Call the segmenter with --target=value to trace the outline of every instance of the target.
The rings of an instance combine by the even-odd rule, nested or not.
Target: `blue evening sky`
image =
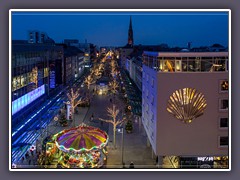
[[[12,40],[27,40],[27,34],[28,30],[39,30],[47,33],[49,37],[60,43],[65,39],[77,39],[81,42],[85,42],[85,38],[90,43],[100,46],[123,46],[127,44],[130,15],[132,16],[132,21],[134,41],[135,45],[141,44],[146,45],[157,45],[163,43],[165,43],[172,47],[177,46],[185,47],[188,42],[192,42],[192,47],[203,46],[208,46],[217,43],[227,46],[228,44],[228,12],[12,12]]]

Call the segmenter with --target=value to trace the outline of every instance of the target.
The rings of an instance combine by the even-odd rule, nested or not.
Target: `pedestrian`
[[[26,151],[25,157],[27,160],[29,156],[28,151],[27,153]]]
[[[131,160],[130,166],[129,164],[129,168],[134,168],[134,164]]]
[[[94,117],[93,113],[90,120],[93,121]]]
[[[29,159],[29,166],[31,163],[31,159]]]
[[[21,160],[22,164],[24,161],[24,157],[22,157]]]
[[[123,163],[123,168],[126,168],[124,161]]]
[[[29,151],[31,152],[31,156],[33,156],[34,151],[33,150]]]

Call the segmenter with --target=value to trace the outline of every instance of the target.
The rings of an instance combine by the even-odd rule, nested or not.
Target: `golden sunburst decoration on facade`
[[[173,115],[173,116],[182,121],[185,123],[191,123],[193,119],[195,119],[200,116],[204,114],[203,113],[206,108],[207,104],[203,94],[197,91],[196,89],[192,88],[185,88],[177,90],[170,96],[167,106],[167,111]]]

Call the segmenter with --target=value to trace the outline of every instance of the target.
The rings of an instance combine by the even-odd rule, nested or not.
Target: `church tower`
[[[130,15],[130,21],[128,33],[128,45],[132,47],[133,45],[134,40],[133,42],[133,36],[132,23],[132,19]]]

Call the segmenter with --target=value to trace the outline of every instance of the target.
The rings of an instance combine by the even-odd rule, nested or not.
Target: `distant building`
[[[128,32],[128,41],[126,45],[120,49],[120,66],[125,69],[126,69],[126,60],[129,55],[133,52],[133,47],[134,43],[133,36],[132,19],[130,15],[130,20]]]
[[[67,46],[73,46],[77,48],[83,52],[84,54],[84,61],[85,65],[84,66],[88,68],[91,67],[92,61],[94,58],[98,56],[97,51],[97,50],[96,46],[90,43],[89,42],[88,44],[86,39],[85,43],[80,43],[79,40],[75,39],[65,39],[64,42]]]
[[[144,51],[143,56],[142,93],[142,122],[153,150],[159,161],[164,157],[177,157],[179,166],[183,168],[188,167],[190,160],[193,166],[199,163],[203,160],[205,164],[213,165],[216,161],[222,157],[228,157],[228,123],[229,113],[228,106],[228,52],[156,52]],[[196,100],[201,96],[197,92],[202,93],[201,99]],[[210,157],[205,161],[203,157]],[[205,111],[201,111],[204,105]]]
[[[66,44],[68,46],[73,46],[79,48],[79,40],[75,39],[64,39],[64,44]]]
[[[132,23],[132,19],[130,15],[130,20],[128,34],[128,46],[133,47],[134,43],[133,34]]]
[[[64,46],[64,79],[64,85],[69,85],[79,78],[82,74],[83,73],[85,68],[84,53],[79,48],[72,46]]]
[[[53,44],[55,43],[54,40],[49,37],[45,32],[35,31],[37,30],[31,30],[33,31],[29,31],[28,34],[28,43],[48,43]]]

